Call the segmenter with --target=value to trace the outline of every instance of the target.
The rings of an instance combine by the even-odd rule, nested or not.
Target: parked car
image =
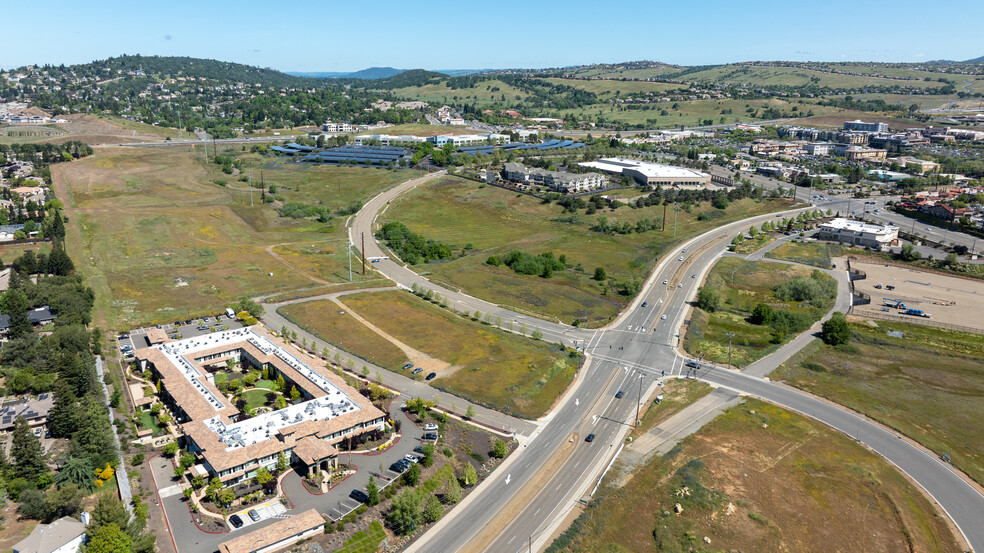
[[[424,454],[424,451],[423,446],[417,445],[419,446],[414,447],[413,451],[417,453]]]
[[[232,515],[229,519],[229,520],[231,524],[234,528],[239,528],[243,526],[243,522],[241,518],[237,515]]]
[[[258,512],[254,509],[250,509],[247,514],[248,514],[252,521],[256,522],[260,521],[260,516]]]
[[[361,490],[355,489],[350,493],[349,497],[361,503],[367,503],[369,499],[367,494]]]
[[[437,440],[438,438],[438,434],[434,433],[425,433],[422,437],[423,440]]]
[[[590,435],[589,433],[585,439],[586,442],[593,442],[594,438],[595,438],[595,434],[591,433]]]
[[[615,394],[615,398],[617,399],[621,399],[624,395],[624,391],[620,390]]]
[[[438,426],[437,424],[432,423],[428,423],[424,425],[424,430],[427,431],[437,431],[439,427]]]
[[[420,459],[416,456],[410,454],[406,454],[408,455],[405,455],[404,459],[412,463],[418,463]]]
[[[428,381],[433,379],[437,376],[436,372],[431,372],[426,376],[425,380],[429,380]]]
[[[413,368],[413,363],[408,363],[403,366],[403,370],[407,370]]]
[[[424,370],[420,367],[416,367],[412,372],[412,374],[418,374],[422,372]]]

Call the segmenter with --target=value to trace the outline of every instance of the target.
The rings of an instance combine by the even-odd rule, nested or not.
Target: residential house
[[[49,393],[41,393],[35,400],[23,399],[3,403],[0,407],[0,433],[6,433],[11,432],[18,417],[23,417],[32,429],[42,428],[46,425],[49,413],[53,405],[54,399],[53,395]]]
[[[86,540],[86,525],[74,518],[65,516],[49,524],[40,524],[34,528],[29,536],[13,546],[13,553],[75,553],[79,551],[82,545]]]

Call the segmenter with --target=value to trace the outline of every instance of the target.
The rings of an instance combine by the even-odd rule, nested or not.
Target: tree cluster
[[[429,262],[433,260],[446,259],[452,257],[452,251],[449,246],[433,240],[426,239],[422,236],[412,231],[402,223],[398,222],[385,223],[376,234],[376,238],[385,241],[388,247],[394,251],[402,260],[412,265]]]

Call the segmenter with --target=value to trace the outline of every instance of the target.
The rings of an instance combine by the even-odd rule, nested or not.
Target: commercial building
[[[803,151],[810,155],[822,157],[830,155],[832,143],[826,142],[818,142],[816,143],[810,143],[803,145]]]
[[[883,161],[886,159],[887,151],[882,149],[856,146],[853,146],[846,149],[843,154],[847,161],[873,161],[871,162]]]
[[[902,156],[897,158],[889,160],[888,161],[894,162],[908,170],[917,172],[922,174],[939,171],[940,167],[938,163],[931,161],[918,159],[910,156]]]
[[[325,520],[316,509],[311,509],[302,513],[292,516],[260,529],[221,543],[218,548],[219,553],[264,553],[282,549],[303,539],[323,532]]]
[[[842,218],[837,218],[820,225],[816,237],[822,239],[879,249],[896,245],[898,241],[899,227],[875,225]]]
[[[49,524],[38,524],[27,537],[13,546],[13,553],[77,553],[84,542],[86,526],[77,519],[65,516]]]
[[[345,133],[352,132],[356,129],[350,124],[346,123],[342,123],[326,122],[322,127],[322,131],[330,133]]]
[[[884,133],[888,132],[889,128],[887,123],[879,122],[866,122],[859,120],[855,120],[853,121],[845,121],[843,125],[843,130]]]
[[[529,168],[520,163],[505,163],[502,175],[507,180],[519,183],[537,183],[548,187],[556,191],[566,193],[577,193],[605,187],[608,181],[603,175],[594,172],[586,173],[576,173],[557,171],[551,171],[539,168]]]
[[[338,453],[333,445],[349,437],[383,428],[386,415],[334,373],[314,369],[315,359],[288,346],[278,346],[262,327],[254,326],[159,344],[134,351],[138,369],[161,384],[161,399],[173,412],[184,435],[185,447],[197,456],[204,471],[228,485],[252,478],[260,467],[270,469],[276,465],[280,453],[286,454],[292,463],[300,463],[308,471],[326,470],[335,465]],[[240,361],[244,366],[268,371],[269,379],[283,378],[286,390],[297,389],[302,398],[284,408],[247,418],[214,386],[213,371],[224,367],[229,360]]]
[[[580,166],[593,168],[608,173],[630,176],[639,184],[655,187],[684,186],[704,187],[710,184],[712,176],[695,170],[648,162],[618,158],[603,158],[597,161],[579,163]]]

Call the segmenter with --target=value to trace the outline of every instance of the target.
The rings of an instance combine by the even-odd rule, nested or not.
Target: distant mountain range
[[[353,72],[285,72],[288,74],[294,76],[310,78],[349,79],[360,79],[371,80],[386,79],[407,71],[406,69],[398,69],[390,67],[373,67]],[[453,69],[449,70],[434,70],[434,72],[443,74],[451,77],[468,75],[485,71],[484,69]]]

